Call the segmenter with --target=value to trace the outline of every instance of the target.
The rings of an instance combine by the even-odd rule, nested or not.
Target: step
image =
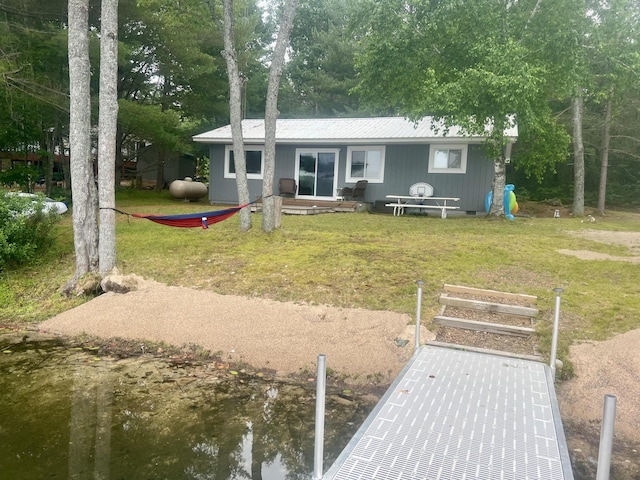
[[[511,293],[509,292],[504,292],[493,290],[470,287],[448,284],[444,284],[443,288],[445,292],[463,294],[485,296],[503,299],[506,300],[514,300],[530,304],[535,305],[537,301],[537,297],[531,295]]]
[[[520,306],[508,305],[497,303],[450,297],[446,294],[440,296],[439,301],[441,304],[453,307],[482,311],[494,313],[511,315],[529,317],[535,317],[539,311],[535,308]]]
[[[450,327],[479,331],[483,331],[489,333],[525,337],[535,333],[535,328],[507,325],[494,323],[443,316],[435,316],[433,320],[434,324]]]

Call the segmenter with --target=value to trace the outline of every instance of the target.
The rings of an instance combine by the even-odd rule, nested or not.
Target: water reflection
[[[43,478],[106,479],[142,478],[149,479],[206,479],[297,480],[310,479],[313,470],[314,390],[297,385],[287,385],[239,375],[230,380],[227,374],[205,365],[185,369],[148,358],[120,360],[102,358],[85,349],[71,349],[51,343],[24,342],[6,347],[8,340],[0,338],[0,348],[5,348],[0,357],[0,431],[0,470],[2,478],[39,479]],[[373,406],[329,395],[325,431],[325,469],[332,463]]]

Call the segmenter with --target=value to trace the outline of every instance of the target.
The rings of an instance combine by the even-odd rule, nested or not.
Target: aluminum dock
[[[411,359],[329,470],[321,477],[326,480],[419,480],[503,479],[522,480],[573,480],[570,459],[556,397],[552,373],[548,365],[534,361],[428,345],[418,348]]]

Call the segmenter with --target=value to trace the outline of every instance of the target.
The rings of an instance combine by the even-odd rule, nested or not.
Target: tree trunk
[[[67,153],[67,151],[64,136],[58,131],[57,143],[59,147],[61,154],[61,164],[63,176],[63,187],[65,191],[70,190],[70,157]]]
[[[492,200],[489,215],[492,216],[501,216],[505,214],[504,195],[506,180],[506,170],[505,159],[503,155],[499,155],[494,161],[494,177],[492,191]]]
[[[96,210],[97,204],[97,195],[91,149],[90,128],[91,124],[90,105],[90,72],[88,22],[89,0],[69,0],[68,8],[69,26],[68,37],[70,93],[70,129],[69,133],[71,182],[73,203],[73,222],[76,268],[74,276],[63,288],[63,292],[69,293],[77,284],[78,279],[90,272],[96,272],[98,268],[98,230]]]
[[[101,16],[100,61],[99,123],[98,168],[100,219],[99,242],[99,272],[102,277],[108,274],[116,265],[115,204],[115,162],[118,107],[117,91],[118,55],[118,0],[102,0]]]
[[[224,49],[222,53],[227,65],[230,93],[230,117],[233,142],[233,148],[238,200],[240,205],[250,202],[249,195],[246,168],[246,162],[242,126],[242,82],[239,71],[234,39],[233,6],[233,0],[223,0],[224,14]],[[245,208],[240,211],[240,227],[242,231],[248,231],[252,225],[250,208]]]
[[[156,179],[155,184],[154,191],[159,192],[163,190],[164,184],[164,170],[166,155],[163,147],[160,147],[160,149],[157,153],[156,172]]]
[[[53,169],[55,161],[55,132],[51,132],[47,130],[43,130],[43,137],[41,143],[41,149],[47,152],[43,159],[43,165],[45,190],[46,196],[51,196],[52,188]]]
[[[574,158],[574,191],[572,211],[573,215],[577,217],[584,217],[584,188],[585,176],[584,153],[584,149],[582,133],[583,119],[583,102],[582,91],[580,90],[573,99],[572,103],[573,117],[573,136]]]
[[[606,105],[605,118],[603,126],[603,133],[601,151],[601,163],[600,178],[598,200],[598,212],[603,215],[605,214],[607,180],[609,157],[610,133],[612,114],[613,94],[613,90],[612,88]]]
[[[273,188],[275,167],[276,127],[278,113],[277,109],[279,88],[287,45],[292,27],[298,0],[287,0],[281,21],[270,69],[265,110],[265,160],[262,191],[263,207],[262,228],[264,232],[272,232],[276,227],[276,221],[275,202],[273,196]]]

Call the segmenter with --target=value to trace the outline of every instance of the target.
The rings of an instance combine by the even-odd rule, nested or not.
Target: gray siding
[[[466,174],[428,174],[429,144],[411,144],[409,145],[390,145],[386,146],[384,183],[380,184],[370,183],[367,187],[365,199],[371,203],[377,200],[384,201],[387,194],[408,195],[409,187],[416,182],[428,182],[434,187],[434,196],[461,197],[458,205],[462,211],[484,211],[484,199],[491,188],[494,173],[493,162],[485,157],[482,145],[469,145]],[[237,193],[235,179],[224,179],[224,145],[212,145],[210,149],[210,179],[209,196],[211,203],[237,203]],[[293,178],[295,170],[295,150],[301,146],[289,145],[278,145],[276,151],[276,160],[273,192],[277,194],[277,186],[279,178]],[[338,148],[340,152],[339,156],[338,187],[345,187],[347,145],[323,146],[317,148]],[[262,180],[248,180],[251,200],[261,196]],[[318,146],[310,145],[307,148],[313,148]]]

